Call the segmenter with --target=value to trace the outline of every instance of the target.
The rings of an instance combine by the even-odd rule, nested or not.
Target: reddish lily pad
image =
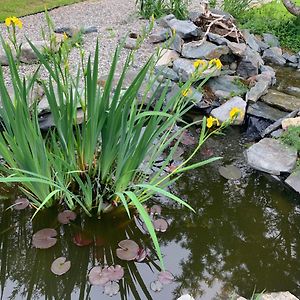
[[[61,275],[65,274],[69,270],[71,266],[71,262],[70,261],[66,261],[66,258],[64,257],[60,257],[56,259],[55,259],[52,264],[51,267],[51,271],[55,274],[60,276]]]
[[[111,297],[117,294],[118,293],[120,288],[119,289],[119,284],[115,282],[109,282],[105,284],[104,289],[104,293],[109,296]]]
[[[141,262],[144,261],[148,254],[148,250],[144,248],[140,248],[137,256],[135,259],[137,262]]]
[[[109,277],[110,281],[117,281],[122,279],[124,275],[124,268],[119,265],[115,265],[117,266],[111,266],[107,268],[107,270]]]
[[[28,199],[26,198],[19,198],[15,200],[14,205],[15,206],[13,206],[15,210],[22,210],[28,207],[29,203],[30,203]]]
[[[160,292],[163,288],[163,286],[161,282],[157,280],[152,282],[151,281],[150,286],[151,290],[155,292]]]
[[[229,180],[237,180],[241,178],[242,177],[242,173],[241,173],[240,169],[235,166],[231,165],[226,165],[228,166],[222,166],[219,168],[219,172],[221,176]]]
[[[99,285],[103,286],[110,281],[110,272],[107,271],[107,268],[103,268],[103,269],[99,266],[94,266],[90,271],[88,277],[89,278],[89,282],[93,285]]]
[[[123,240],[118,243],[119,247],[116,251],[116,254],[120,259],[128,261],[134,260],[138,255],[139,251],[139,247],[137,243],[131,240]]]
[[[46,228],[41,230],[40,230],[34,234],[32,239],[32,243],[35,248],[44,249],[50,248],[56,244],[57,240],[55,237],[57,236],[57,233],[55,229],[50,228]]]
[[[158,281],[162,283],[164,285],[166,285],[172,283],[174,281],[174,277],[173,274],[168,271],[163,271],[158,274]]]
[[[167,229],[169,225],[168,224],[166,220],[162,219],[157,219],[153,221],[153,225],[156,231],[161,232],[165,232]]]
[[[76,213],[70,210],[66,210],[64,211],[59,213],[58,216],[58,221],[62,224],[69,224],[71,220],[72,221],[76,219]]]
[[[79,232],[75,234],[73,238],[73,243],[78,246],[81,247],[90,245],[93,241],[92,239],[88,237],[83,232]]]
[[[161,213],[162,209],[160,205],[153,205],[150,210],[150,213],[154,215],[157,214],[157,215],[161,215]]]

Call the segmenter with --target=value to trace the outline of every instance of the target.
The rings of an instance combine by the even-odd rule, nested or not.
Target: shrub
[[[222,9],[227,12],[231,14],[232,16],[237,17],[241,16],[249,7],[251,0],[224,0],[222,4]]]

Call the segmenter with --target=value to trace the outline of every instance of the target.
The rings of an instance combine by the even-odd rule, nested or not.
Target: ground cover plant
[[[242,14],[236,16],[243,27],[249,29],[253,32],[258,34],[267,33],[271,33],[278,37],[280,41],[282,47],[288,48],[296,52],[300,51],[300,19],[293,15],[289,13],[281,2],[282,1],[274,1],[257,8],[249,9]],[[294,0],[295,4],[300,4],[300,0]]]
[[[42,1],[36,0],[1,0],[0,22],[3,22],[7,17],[12,16],[17,16],[17,17],[35,13],[40,12],[45,10],[45,8],[50,9],[57,7],[74,3],[78,2],[82,2],[82,0],[46,0]]]
[[[285,144],[290,146],[294,148],[298,151],[299,154],[300,150],[300,127],[298,126],[289,126],[287,130],[282,134],[281,139]]]

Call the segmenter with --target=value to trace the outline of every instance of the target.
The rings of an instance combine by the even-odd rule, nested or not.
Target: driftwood
[[[208,33],[214,33],[219,35],[225,38],[225,37],[235,42],[239,43],[244,40],[242,34],[235,24],[235,21],[233,17],[227,14],[220,14],[209,11],[207,6],[205,6],[204,11],[194,22],[197,26],[201,28],[201,30],[205,33],[202,41],[206,40]]]

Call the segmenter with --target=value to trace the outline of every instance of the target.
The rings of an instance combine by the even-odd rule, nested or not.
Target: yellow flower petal
[[[205,67],[207,63],[205,62],[207,61],[202,60],[198,60],[196,61],[195,61],[193,65],[194,65],[195,68],[197,68],[201,66],[201,67]]]
[[[230,111],[229,116],[230,114],[230,119],[232,119],[238,116],[238,115],[242,113],[242,112],[239,108],[235,107],[233,107]]]
[[[10,26],[12,21],[11,18],[12,17],[7,17],[5,20],[5,24],[8,28]]]

